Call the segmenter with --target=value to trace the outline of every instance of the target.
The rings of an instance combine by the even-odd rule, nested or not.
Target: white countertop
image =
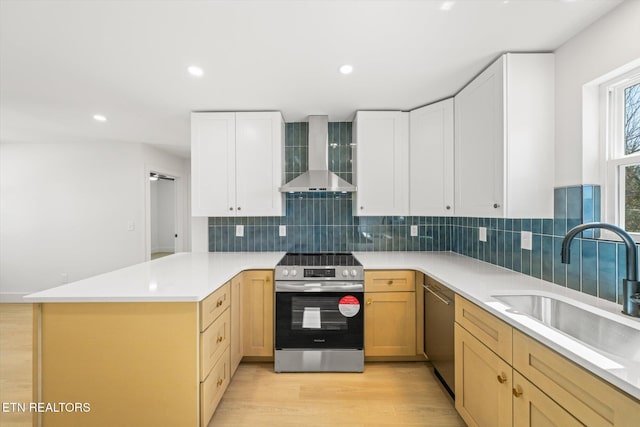
[[[248,253],[179,253],[117,270],[25,296],[24,301],[35,303],[78,302],[178,302],[201,301],[218,288],[244,270],[259,269],[272,269],[283,256],[285,252]]]
[[[437,280],[451,289],[456,293],[477,304],[517,329],[543,343],[574,362],[620,388],[640,400],[640,362],[615,357],[596,351],[541,323],[525,315],[512,313],[507,306],[495,299],[491,295],[510,294],[541,294],[565,301],[637,329],[640,335],[640,319],[621,314],[621,305],[616,304],[542,280],[471,258],[448,252],[354,252],[355,257],[363,264],[364,269],[408,269],[420,271]],[[638,348],[636,358],[640,359],[640,348]],[[621,341],[620,346],[629,344]]]
[[[505,293],[543,294],[570,302],[640,330],[640,319],[621,315],[619,305],[510,270],[450,252],[353,252],[366,269],[407,269],[421,271],[452,289],[456,293],[477,304],[526,334],[536,339],[640,400],[640,362],[613,360],[585,346],[576,345],[574,340],[523,315],[510,313],[505,305],[490,296]],[[253,269],[272,269],[283,256],[283,252],[262,253],[180,253],[132,266],[26,296],[24,301],[35,303],[80,302],[177,302],[200,301],[242,271]]]

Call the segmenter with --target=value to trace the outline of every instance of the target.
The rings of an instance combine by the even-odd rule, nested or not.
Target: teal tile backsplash
[[[600,220],[600,187],[591,185],[558,188],[554,189],[554,218],[505,219],[468,217],[359,217],[352,214],[352,194],[332,193],[302,193],[286,194],[286,215],[282,217],[221,217],[209,218],[209,251],[281,251],[304,252],[342,251],[452,251],[587,293],[613,302],[621,301],[621,282],[626,272],[624,246],[619,243],[593,239],[593,232],[572,241],[572,263],[567,265],[560,263],[560,247],[567,230],[580,223]],[[308,123],[287,123],[285,131],[285,177],[288,182],[308,169]],[[330,122],[328,135],[329,151],[329,168],[348,182],[352,182],[351,153],[351,122]],[[521,250],[521,231],[532,231],[532,250]],[[487,227],[487,242],[480,242],[478,237],[479,226]],[[235,227],[238,223],[245,226],[245,237],[235,237]],[[287,225],[287,235],[281,238],[277,232],[280,225]],[[418,225],[418,237],[410,236],[410,225]]]
[[[305,252],[340,251],[416,251],[449,250],[450,219],[443,217],[357,217],[352,214],[352,195],[339,193],[286,193],[286,215],[282,217],[248,217],[231,218],[223,217],[209,218],[209,251],[282,251]],[[351,148],[352,136],[352,122],[330,122],[328,130],[328,159],[329,169],[347,181],[352,182]],[[288,182],[308,169],[308,122],[298,123],[286,123],[285,128],[285,178]],[[245,226],[244,237],[235,237],[235,227],[238,223]],[[410,225],[419,225],[419,237],[410,237]],[[287,236],[279,238],[278,229],[280,225],[287,225]]]

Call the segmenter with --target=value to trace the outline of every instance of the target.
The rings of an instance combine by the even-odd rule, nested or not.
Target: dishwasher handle
[[[423,284],[424,289],[433,295],[446,305],[450,305],[451,303],[451,301],[443,297],[437,293],[431,288],[428,286]]]

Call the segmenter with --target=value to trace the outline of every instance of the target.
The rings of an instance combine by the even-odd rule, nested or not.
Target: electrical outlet
[[[281,237],[285,237],[287,233],[286,229],[286,225],[280,225],[279,228],[279,236]]]
[[[242,225],[236,225],[236,229],[235,236],[238,237],[243,237],[244,235],[244,226]]]
[[[62,272],[61,275],[62,284],[67,284],[69,281],[68,274],[66,272]]]
[[[485,227],[479,227],[479,240],[483,242],[486,242],[487,240],[487,228]]]
[[[418,226],[416,225],[411,225],[410,228],[410,236],[414,237],[418,236]]]
[[[128,221],[127,224],[127,231],[134,231],[135,229],[135,222],[133,221]]]
[[[522,231],[521,234],[521,248],[524,249],[528,250],[532,250],[532,232],[528,231]]]

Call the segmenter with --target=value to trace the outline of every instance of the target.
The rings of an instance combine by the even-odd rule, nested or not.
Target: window
[[[640,236],[640,70],[635,70],[605,85],[607,104],[607,184],[606,191],[611,193],[612,206],[608,207],[608,217],[614,222],[631,233],[636,235],[636,241]]]

